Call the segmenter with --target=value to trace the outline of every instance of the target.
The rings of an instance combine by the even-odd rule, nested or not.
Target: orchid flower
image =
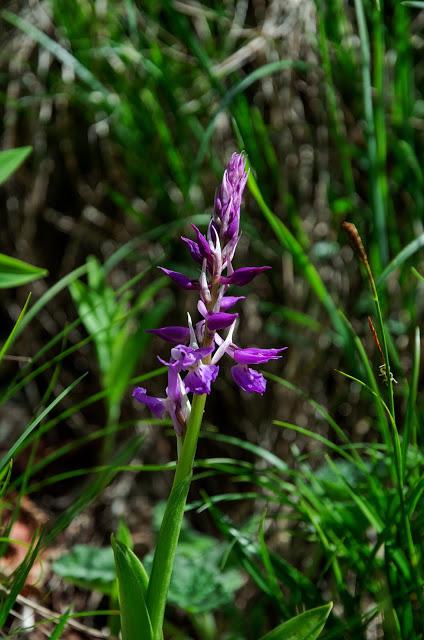
[[[246,297],[229,295],[227,291],[232,285],[243,286],[249,283],[258,275],[271,268],[267,266],[241,267],[234,269],[232,264],[240,235],[240,211],[243,193],[248,178],[243,154],[234,153],[227,166],[220,186],[216,193],[213,212],[205,235],[193,224],[195,239],[181,237],[194,261],[201,266],[199,279],[192,279],[181,273],[160,267],[161,271],[183,289],[196,292],[199,297],[197,306],[201,319],[194,326],[189,316],[189,326],[172,326],[149,330],[155,335],[172,344],[170,361],[159,360],[168,367],[168,384],[165,398],[156,398],[148,395],[144,388],[138,387],[133,391],[133,397],[148,408],[155,417],[170,416],[177,434],[183,436],[190,413],[188,394],[198,395],[209,394],[219,372],[218,362],[225,354],[234,361],[231,371],[233,380],[244,392],[262,394],[266,391],[266,380],[262,374],[249,366],[280,358],[284,349],[263,349],[255,347],[242,348],[233,343],[233,335],[239,314],[230,310]],[[225,338],[220,332],[227,330]]]

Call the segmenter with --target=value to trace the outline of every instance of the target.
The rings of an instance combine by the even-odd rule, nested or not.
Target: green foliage
[[[0,289],[11,288],[17,287],[28,283],[47,275],[47,270],[33,266],[15,258],[13,258],[4,254],[0,254]]]
[[[4,183],[19,167],[33,150],[30,146],[0,151],[0,185]]]
[[[332,607],[332,603],[304,612],[282,624],[278,627],[265,635],[261,640],[314,640],[318,638],[324,626]]]
[[[104,388],[108,391],[110,405],[118,405],[128,388],[129,381],[150,338],[144,329],[158,324],[168,308],[167,300],[155,304],[149,311],[146,307],[154,295],[164,285],[164,280],[160,279],[146,289],[133,301],[131,311],[129,305],[133,294],[127,290],[121,297],[106,283],[104,269],[95,258],[89,258],[87,262],[88,285],[76,279],[69,284],[70,291],[75,302],[81,320],[95,345]],[[135,320],[142,310],[142,319],[136,324]]]
[[[69,582],[87,589],[101,592],[107,594],[112,593],[114,583],[116,576],[113,552],[111,547],[98,548],[92,545],[76,545],[70,552],[63,555],[52,563],[52,568],[54,572]]]
[[[31,295],[29,295],[22,310],[21,311],[16,321],[12,330],[1,347],[0,350],[0,364],[8,351],[14,340],[19,330],[19,328],[24,318],[30,299]]]
[[[5,468],[12,459],[20,450],[29,436],[41,422],[62,399],[74,389],[85,376],[87,374],[83,374],[82,376],[69,385],[32,421],[27,426],[19,437],[12,446],[3,456],[0,460],[0,472]]]
[[[180,543],[177,549],[168,597],[168,603],[192,614],[206,613],[231,603],[235,593],[242,585],[244,581],[239,571],[233,568],[222,569],[222,564],[227,551],[226,545],[220,544],[213,538],[197,533],[186,525],[182,534]],[[53,562],[52,567],[55,573],[67,581],[83,588],[112,595],[116,576],[113,552],[110,547],[96,547],[92,545],[76,545],[73,549]],[[148,575],[150,572],[154,556],[150,554],[142,561]],[[127,542],[124,547],[130,548]]]
[[[125,545],[112,537],[112,545],[115,561],[119,592],[120,611],[122,635],[123,640],[136,640],[141,637],[151,640],[154,638],[149,613],[146,602],[146,594],[148,578],[143,566],[133,552]]]
[[[168,596],[169,603],[193,615],[210,612],[218,609],[233,602],[235,592],[241,587],[244,581],[239,571],[235,569],[223,569],[222,564],[226,551],[226,546],[207,536],[200,536],[189,530],[184,532],[176,552],[173,571]],[[150,555],[144,558],[144,565],[149,574],[154,556]]]

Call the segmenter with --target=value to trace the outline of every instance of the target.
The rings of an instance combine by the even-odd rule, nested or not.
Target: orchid
[[[233,261],[240,235],[240,211],[243,193],[248,178],[243,154],[234,153],[227,166],[220,186],[216,194],[212,216],[205,235],[193,224],[195,239],[181,237],[194,261],[201,266],[199,279],[192,279],[181,273],[160,266],[162,272],[183,289],[196,292],[199,296],[197,308],[201,318],[194,326],[189,314],[187,326],[170,326],[150,330],[151,333],[172,344],[170,361],[159,360],[168,368],[168,384],[165,398],[156,398],[148,395],[144,388],[138,387],[133,391],[133,397],[148,408],[155,417],[170,416],[176,433],[180,436],[184,435],[191,408],[189,394],[198,395],[209,394],[219,372],[218,362],[226,355],[236,362],[231,371],[233,380],[243,392],[262,394],[266,391],[266,380],[262,374],[248,365],[262,364],[280,357],[284,349],[241,348],[232,341],[239,314],[230,310],[246,297],[227,295],[230,285],[243,286],[251,282],[256,276],[271,268],[267,266],[233,268]],[[228,334],[220,335],[225,329]]]
[[[135,636],[158,640],[163,639],[163,622],[168,593],[185,506],[193,472],[193,468],[206,400],[221,370],[221,360],[226,356],[232,360],[231,374],[234,382],[243,392],[263,395],[266,389],[266,380],[261,372],[251,367],[281,358],[285,348],[240,347],[233,339],[240,313],[233,309],[246,298],[229,293],[230,286],[244,286],[271,267],[265,266],[253,266],[233,268],[233,262],[240,235],[240,211],[243,192],[248,178],[243,154],[233,153],[216,194],[212,216],[205,234],[193,224],[194,239],[183,236],[182,240],[196,264],[200,266],[199,278],[195,279],[161,266],[160,270],[182,289],[196,293],[199,318],[194,322],[188,313],[186,326],[165,326],[148,331],[171,345],[169,359],[157,358],[167,369],[167,386],[163,397],[150,396],[144,387],[136,387],[133,392],[134,399],[148,408],[154,417],[161,419],[167,415],[171,420],[177,437],[177,459],[174,478],[158,537],[149,578],[141,564],[128,550],[114,542],[115,561],[122,569],[123,553],[127,554],[125,569],[131,576],[131,587],[138,585],[138,593],[143,619],[141,636],[138,622]],[[130,607],[126,613],[121,612],[122,627],[133,615],[135,609]],[[118,579],[121,594],[126,582]]]

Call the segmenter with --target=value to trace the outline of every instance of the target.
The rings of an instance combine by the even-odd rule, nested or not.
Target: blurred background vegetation
[[[31,290],[34,301],[45,300],[15,344],[13,354],[33,359],[32,363],[5,362],[1,375],[5,403],[0,447],[6,448],[54,390],[56,394],[87,370],[89,375],[66,398],[36,447],[16,459],[15,473],[22,473],[30,461],[35,465],[24,483],[32,486],[31,499],[51,518],[70,508],[87,476],[72,477],[73,470],[104,464],[122,442],[129,442],[145,415],[130,402],[131,378],[157,369],[156,352],[165,353],[143,330],[161,324],[179,324],[194,305],[159,276],[157,264],[187,271],[192,267],[177,237],[188,232],[190,222],[206,224],[222,171],[232,151],[244,148],[258,188],[246,194],[242,215],[242,237],[237,265],[271,264],[274,269],[256,283],[240,314],[239,343],[289,347],[286,356],[268,369],[289,383],[270,382],[266,398],[247,398],[234,389],[228,371],[220,378],[206,410],[210,436],[200,442],[199,458],[241,457],[253,464],[259,450],[238,448],[244,442],[272,452],[283,465],[325,479],[316,493],[332,505],[335,472],[324,463],[322,443],[292,429],[273,426],[275,418],[332,440],[374,444],[378,438],[379,409],[359,385],[335,372],[337,368],[363,378],[364,365],[357,357],[354,340],[338,310],[342,310],[364,345],[367,361],[377,377],[381,360],[368,327],[367,316],[373,314],[372,300],[357,257],[341,224],[346,219],[358,226],[378,284],[388,331],[399,415],[405,414],[414,359],[414,332],[423,320],[424,287],[411,265],[423,273],[424,219],[424,116],[423,9],[393,0],[332,0],[244,1],[29,0],[4,2],[1,17],[0,81],[1,147],[33,146],[33,153],[2,191],[1,251],[49,270],[48,276],[20,289],[1,292],[0,324],[6,336]],[[258,585],[250,583],[239,592],[239,612],[251,605],[253,627],[306,601],[311,606],[334,596],[327,574],[331,556],[342,552],[333,540],[324,553],[313,545],[320,537],[306,510],[294,514],[264,498],[249,473],[206,473],[192,497],[234,495],[213,518],[192,512],[192,525],[206,534],[226,536],[224,513],[245,528],[268,507],[267,536],[273,552],[310,576],[312,583],[296,590],[286,575],[287,602],[269,594],[269,608],[258,605]],[[75,518],[69,517],[59,542],[68,549],[75,541],[102,545],[123,516],[142,554],[152,547],[152,506],[166,495],[170,477],[164,473],[122,473],[106,490],[100,479],[95,501]],[[367,556],[354,557],[353,543],[364,534],[364,521],[350,509],[351,496],[342,495],[340,503],[349,510],[330,525],[352,554],[343,571],[346,583],[338,614],[344,620],[357,620],[349,631],[333,622],[333,637],[361,638],[366,627],[380,637],[374,618],[360,619],[373,598],[349,587],[349,576],[367,573]],[[174,457],[174,443],[169,431],[156,426],[144,431],[142,446],[131,450],[137,464],[163,464]],[[52,580],[53,604],[72,599],[75,608],[94,608],[98,601]],[[316,402],[327,409],[342,430],[337,435]],[[70,471],[72,478],[46,483],[46,477]],[[240,486],[251,494],[249,499],[236,499]],[[159,392],[164,379],[148,383]],[[417,416],[422,415],[422,400],[418,395]],[[353,530],[339,531],[344,519]]]

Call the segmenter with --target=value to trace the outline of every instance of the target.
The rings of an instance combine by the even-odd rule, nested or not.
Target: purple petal
[[[246,296],[226,296],[222,298],[220,305],[220,310],[225,312],[226,311],[227,311],[234,306],[238,302],[246,299]]]
[[[240,388],[248,393],[257,393],[262,395],[266,389],[266,381],[262,374],[244,365],[239,364],[231,368],[232,378]]]
[[[183,345],[179,345],[171,349],[171,355],[177,365],[177,369],[182,370],[194,366],[213,351],[213,347],[205,347],[197,349]],[[173,363],[170,363],[172,367]]]
[[[237,269],[229,276],[222,276],[219,281],[223,284],[233,284],[241,286],[247,284],[253,280],[255,276],[267,270],[272,268],[269,266],[264,266],[260,267],[244,267]]]
[[[197,244],[199,248],[199,251],[203,258],[207,259],[208,263],[210,263],[212,259],[212,252],[208,242],[204,235],[200,231],[196,225],[193,224],[191,225],[195,232],[197,237]]]
[[[180,344],[188,341],[189,337],[189,331],[188,327],[178,326],[170,326],[154,329],[145,330],[147,331],[145,332],[155,335],[168,342],[175,344]]]
[[[267,362],[270,360],[277,359],[281,357],[280,353],[288,347],[277,349],[263,349],[251,347],[249,348],[235,348],[231,354],[235,361],[242,364],[258,364]]]
[[[165,407],[164,400],[159,398],[147,395],[146,389],[140,387],[136,387],[132,393],[132,397],[136,399],[140,403],[146,405],[153,415],[158,418],[163,418],[165,411]]]
[[[179,375],[179,370],[174,366],[168,366],[168,385],[166,391],[168,397],[172,402],[171,406],[179,406],[182,398],[181,379]]]
[[[158,267],[161,271],[182,288],[188,290],[195,290],[200,288],[199,282],[197,280],[193,280],[181,273],[170,270],[162,267]]]
[[[216,379],[219,371],[219,367],[215,365],[207,365],[201,364],[196,368],[189,372],[184,381],[187,390],[195,394],[209,394],[211,390],[211,385]]]
[[[206,323],[209,329],[213,331],[220,330],[230,326],[238,317],[238,314],[232,314],[221,312],[216,312],[208,315],[206,319]]]
[[[191,256],[194,260],[200,264],[202,264],[203,260],[203,256],[200,250],[200,248],[198,244],[194,241],[190,239],[183,236],[181,236],[181,240],[185,243],[189,251]]]

